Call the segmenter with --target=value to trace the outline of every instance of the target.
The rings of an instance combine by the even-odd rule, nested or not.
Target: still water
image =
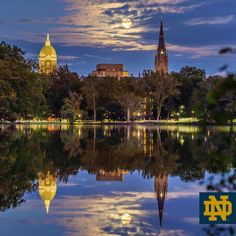
[[[199,225],[198,210],[199,192],[204,192],[210,189],[221,191],[232,191],[235,187],[235,178],[234,168],[236,164],[236,130],[232,127],[206,128],[179,126],[139,126],[133,127],[125,126],[83,126],[73,127],[52,125],[48,126],[12,127],[0,126],[0,235],[8,236],[21,235],[27,236],[50,235],[155,235],[166,236],[173,235],[177,236],[198,235],[228,235],[235,229],[228,226],[223,227],[203,225]]]

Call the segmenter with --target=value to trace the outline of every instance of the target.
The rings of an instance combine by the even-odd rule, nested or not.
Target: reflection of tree
[[[71,130],[73,131],[66,134],[61,135],[62,142],[64,143],[64,150],[69,153],[68,154],[69,158],[75,158],[79,156],[81,154],[82,150],[81,145],[81,141],[83,137],[81,133],[82,133],[81,129],[77,129],[79,130]]]
[[[169,132],[152,127],[145,128],[105,126],[103,127],[75,127],[65,130],[50,131],[46,129],[41,129],[34,131],[30,129],[21,131],[7,129],[0,132],[0,163],[1,165],[0,176],[4,181],[0,181],[0,198],[1,210],[17,206],[24,201],[23,196],[25,192],[32,191],[36,189],[35,181],[38,177],[38,173],[54,173],[55,177],[59,180],[67,181],[69,176],[75,174],[78,170],[83,169],[95,175],[104,175],[105,179],[118,176],[122,179],[122,173],[138,171],[145,178],[154,178],[155,188],[161,223],[164,209],[164,202],[167,194],[168,186],[168,175],[174,175],[181,176],[182,180],[187,181],[201,179],[204,175],[206,171],[213,173],[218,173],[229,171],[232,166],[235,166],[235,136],[233,132],[229,133],[219,133],[213,129],[200,131],[193,137],[192,133],[178,132],[175,131]],[[214,186],[216,188],[221,189],[223,185],[230,189],[234,190],[235,186],[234,181],[230,186],[221,181],[222,185]],[[232,176],[233,181],[236,176]],[[210,181],[205,184],[209,185]]]
[[[69,150],[66,149],[61,137],[65,137],[67,134],[63,132],[54,132],[52,133],[48,133],[46,137],[46,138],[42,144],[42,149],[43,149],[45,153],[45,157],[42,164],[41,168],[38,171],[48,170],[56,173],[57,178],[61,180],[66,182],[67,181],[69,176],[76,173],[79,169],[80,165],[80,160],[78,156],[71,158]]]
[[[1,180],[0,183],[0,210],[4,211],[9,208],[14,208],[21,204],[24,200],[23,197],[25,192],[30,192],[35,190],[36,186],[34,183],[37,173],[36,171],[40,163],[40,160],[44,157],[37,142],[37,137],[26,138],[22,133],[16,133],[12,130],[9,129],[0,134],[0,166],[1,164],[0,175]]]
[[[34,183],[38,176],[38,172],[46,170],[50,170],[54,172],[58,178],[66,181],[69,176],[79,169],[80,164],[79,159],[68,158],[68,153],[66,152],[60,138],[59,132],[46,133],[46,130],[39,130],[31,133],[30,131],[25,132],[17,131],[10,128],[0,132],[0,163],[1,167],[0,174],[1,181],[0,182],[0,210],[4,211],[9,208],[14,208],[24,202],[24,192],[31,192],[37,189],[37,184]]]
[[[232,134],[226,133],[220,133],[213,129],[207,129],[200,132],[193,138],[192,134],[187,134],[184,136],[185,140],[184,145],[178,144],[180,138],[174,136],[176,148],[180,156],[179,162],[179,168],[172,174],[180,176],[182,180],[187,181],[191,181],[203,179],[206,171],[213,173],[219,173],[224,172],[228,170],[233,166],[235,153],[234,148],[235,145],[232,138],[231,139]]]
[[[209,227],[204,228],[203,231],[209,236],[215,236],[230,235],[234,235],[235,231],[233,228],[234,227],[227,227],[216,225],[209,225]]]
[[[143,167],[143,175],[145,178],[149,178],[154,176],[158,176],[164,174],[164,172],[168,175],[172,173],[177,167],[177,161],[178,157],[177,150],[171,150],[171,145],[166,145],[169,141],[169,137],[164,137],[163,141],[161,140],[161,136],[159,130],[160,129],[158,129],[150,131],[152,132],[152,136],[148,136],[153,138],[149,142],[148,140],[146,141],[147,145],[151,145],[154,147],[150,149],[153,151],[145,158],[145,164]]]

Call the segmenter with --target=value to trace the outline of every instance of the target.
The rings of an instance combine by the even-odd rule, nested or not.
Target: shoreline
[[[0,125],[7,125],[11,126],[20,125],[28,126],[33,125],[65,125],[70,126],[89,125],[93,126],[100,125],[98,126],[105,125],[128,125],[132,126],[141,125],[146,125],[150,126],[159,125],[161,126],[166,125],[172,125],[176,126],[180,125],[187,126],[235,126],[236,122],[224,124],[210,123],[208,123],[204,124],[198,121],[178,121],[170,120],[172,121],[162,120],[158,121],[154,120],[145,120],[143,121],[133,121],[129,122],[125,121],[96,121],[98,122],[90,121],[78,121],[74,122],[58,121],[28,121],[8,122],[0,122]]]

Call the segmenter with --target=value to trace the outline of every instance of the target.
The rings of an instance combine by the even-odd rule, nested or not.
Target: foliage
[[[203,81],[205,81],[206,77],[206,72],[203,70],[193,67],[186,66],[179,71],[181,72],[176,72],[172,73],[172,76],[176,78],[178,80],[179,84],[179,92],[180,92],[179,96],[175,97],[176,111],[177,113],[180,106],[184,106],[185,108],[185,115],[187,116],[191,116],[192,114],[192,100],[194,93],[195,93],[200,90],[200,86]]]
[[[70,72],[68,66],[63,66],[58,69],[58,71],[56,75],[52,75],[47,78],[45,78],[47,81],[47,85],[46,83],[47,88],[45,88],[45,92],[50,113],[54,114],[58,117],[60,117],[60,113],[63,105],[64,105],[64,101],[68,96],[69,98],[69,91],[73,92],[80,93],[81,86],[81,82],[79,76],[75,73]]]
[[[236,105],[235,107],[236,94],[235,75],[228,75],[227,77],[215,76],[206,77],[206,72],[200,68],[186,66],[178,72],[173,72],[169,75],[161,75],[152,71],[143,71],[143,79],[130,77],[119,80],[113,77],[108,77],[100,78],[90,75],[87,78],[81,79],[78,74],[70,71],[67,65],[59,67],[56,74],[48,76],[39,74],[34,71],[37,66],[35,62],[25,59],[25,54],[21,49],[2,42],[0,45],[0,120],[15,121],[19,119],[46,119],[50,117],[60,118],[65,117],[73,121],[83,114],[83,118],[97,120],[126,120],[129,122],[133,119],[139,119],[143,118],[150,119],[156,115],[156,119],[182,118],[195,117],[203,123],[225,123],[232,122],[236,115]],[[226,48],[220,53],[234,53],[234,50],[230,50]]]
[[[132,113],[136,110],[141,103],[142,101],[142,99],[138,92],[138,87],[139,89],[138,82],[138,81],[131,77],[127,77],[129,78],[124,78],[117,82],[116,91],[114,95],[115,100],[125,109],[126,113],[126,118],[127,122],[130,122]]]
[[[95,122],[97,118],[96,118],[97,100],[99,96],[99,92],[98,88],[99,84],[99,78],[98,78],[94,76],[89,76],[88,78],[84,80],[84,82],[82,86],[82,92],[86,98],[89,109],[92,109],[93,111],[93,119]]]
[[[82,117],[83,112],[81,110],[81,106],[82,96],[79,94],[78,93],[69,91],[69,97],[65,98],[64,101],[64,105],[62,106],[61,113],[63,117],[69,118],[72,122],[77,119],[81,119]]]
[[[170,75],[160,75],[159,73],[149,72],[151,71],[147,72],[144,72],[144,77],[142,81],[143,83],[143,87],[147,94],[152,98],[153,98],[156,103],[157,109],[157,120],[159,120],[161,115],[162,109],[165,103],[168,99],[170,97],[179,95],[179,91],[178,88],[179,84],[176,78]]]
[[[43,94],[43,90],[42,81],[41,77],[33,71],[33,65],[32,61],[26,60],[24,57],[24,52],[20,49],[15,46],[11,46],[3,42],[0,45],[0,100],[0,119],[14,120],[21,117],[36,116],[39,114],[40,108],[45,102],[45,98]]]

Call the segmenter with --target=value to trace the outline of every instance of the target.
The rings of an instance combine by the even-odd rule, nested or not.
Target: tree
[[[80,93],[81,85],[81,81],[78,75],[75,73],[70,72],[70,71],[67,65],[66,65],[59,67],[57,74],[45,78],[46,81],[45,86],[46,86],[45,91],[45,95],[47,99],[47,103],[51,114],[54,114],[59,117],[61,114],[61,110],[64,103],[65,98],[69,97],[69,91],[73,92]]]
[[[99,96],[99,92],[98,88],[99,84],[99,78],[94,76],[91,76],[91,74],[88,78],[83,81],[82,89],[81,89],[84,96],[86,97],[89,108],[93,110],[93,118],[95,122],[96,120],[96,114],[97,104],[97,100]]]
[[[130,122],[131,118],[131,114],[136,110],[141,103],[142,101],[142,99],[138,92],[139,87],[138,85],[138,81],[131,77],[127,77],[129,78],[124,78],[117,82],[116,93],[115,91],[114,97],[119,104],[125,109],[126,113],[126,118],[127,122]]]
[[[175,72],[171,74],[176,78],[179,83],[179,89],[180,93],[177,99],[175,98],[176,107],[178,110],[180,106],[184,106],[186,111],[186,115],[192,116],[192,97],[194,93],[195,92],[200,89],[200,83],[204,81],[206,78],[206,74],[205,70],[199,69],[195,67],[191,67],[187,66],[181,69],[180,72]]]
[[[62,116],[69,117],[72,122],[76,119],[81,117],[82,116],[81,105],[82,96],[79,94],[78,93],[69,91],[69,97],[64,99],[64,105],[62,107],[61,112]]]
[[[34,72],[35,63],[31,61],[24,58],[25,53],[19,48],[15,46],[11,46],[1,41],[0,46],[0,92],[1,90],[0,102],[4,105],[0,105],[0,118],[9,120],[13,121],[21,117],[37,116],[40,112],[40,108],[45,102],[45,98],[43,92],[42,79],[40,75]]]
[[[157,120],[161,119],[160,118],[161,113],[165,103],[169,97],[179,95],[179,91],[178,89],[179,83],[175,77],[169,75],[163,76],[158,73],[155,73],[151,71],[147,72],[144,72],[144,77],[142,81],[143,82],[143,86],[146,91],[146,93],[150,95],[155,101],[157,106]]]
[[[213,118],[216,122],[221,123],[227,123],[230,119],[231,123],[235,117],[236,113],[236,83],[235,76],[233,75],[229,75],[228,77],[220,80],[216,81],[215,86],[214,86],[209,90],[207,95],[206,98],[209,104],[211,110],[213,114]]]
[[[124,114],[122,106],[116,101],[111,101],[107,103],[106,102],[105,109],[107,112],[107,118],[111,120],[123,120],[124,118]]]

